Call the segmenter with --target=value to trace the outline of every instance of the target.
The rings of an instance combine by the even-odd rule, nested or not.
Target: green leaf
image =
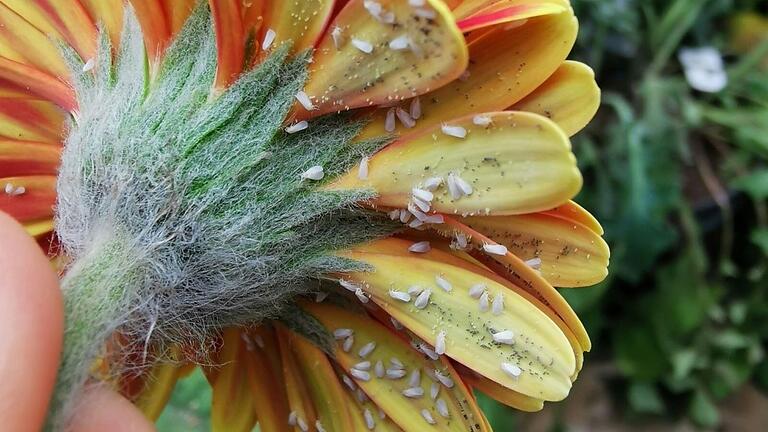
[[[733,186],[748,193],[754,200],[762,200],[768,198],[768,169],[762,169],[760,170],[756,170],[751,173],[736,180],[733,184]]]
[[[760,247],[764,255],[768,256],[768,228],[758,228],[753,231],[750,237],[751,241],[755,244]]]
[[[628,398],[631,408],[639,413],[661,414],[665,412],[665,407],[656,387],[650,383],[633,382],[628,389]]]
[[[720,420],[719,412],[709,396],[702,391],[696,391],[690,403],[688,412],[691,418],[699,425],[706,428],[711,428],[715,427],[719,424]]]

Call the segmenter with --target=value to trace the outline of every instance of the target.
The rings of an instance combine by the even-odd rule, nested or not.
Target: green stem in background
[[[114,324],[123,311],[126,300],[125,282],[127,273],[125,269],[126,256],[116,242],[107,242],[93,248],[91,252],[75,263],[68,271],[61,283],[64,297],[65,319],[65,329],[62,354],[53,395],[49,409],[45,430],[50,431],[62,430],[67,423],[77,400],[76,395],[82,391],[94,362],[102,352],[107,337],[112,333]]]
[[[649,67],[646,71],[646,75],[651,76],[658,75],[669,60],[679,45],[682,39],[694,23],[706,1],[702,0],[677,0],[667,9],[658,26],[656,26],[651,38],[651,44],[654,51],[654,55]]]

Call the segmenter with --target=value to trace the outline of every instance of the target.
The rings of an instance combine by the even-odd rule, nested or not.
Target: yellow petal
[[[395,102],[421,94],[446,84],[461,74],[467,64],[468,58],[466,46],[449,10],[441,1],[426,0],[423,7],[413,8],[407,0],[395,0],[377,3],[383,6],[378,19],[364,7],[364,0],[350,0],[339,13],[318,46],[305,91],[313,100],[316,108],[308,113],[299,107],[298,117],[307,117],[359,107]],[[429,19],[416,16],[420,12],[434,17]],[[380,21],[388,21],[390,12],[395,25]]]
[[[491,123],[486,126],[474,124],[474,115],[446,122],[448,127],[459,127],[466,131],[466,139],[447,135],[440,126],[402,137],[370,158],[367,180],[359,179],[357,166],[328,187],[332,189],[372,188],[379,194],[374,203],[384,206],[405,208],[411,200],[412,188],[421,187],[428,178],[441,177],[444,184],[435,190],[431,208],[434,212],[470,214],[518,214],[546,210],[565,202],[579,191],[582,181],[568,138],[553,122],[536,114],[520,112],[499,112],[480,115]],[[455,199],[449,191],[450,176],[457,176],[471,186],[471,194]]]
[[[23,13],[27,11],[31,13],[40,13],[30,0],[24,0],[16,5],[14,1],[12,6],[17,10],[11,8],[0,2],[0,26],[3,30],[0,34],[0,55],[10,60],[30,65],[44,72],[64,77],[68,76],[68,70],[59,54],[58,49],[50,38],[51,33],[47,34],[32,25],[24,19]],[[46,22],[42,15],[39,20]]]
[[[307,387],[317,414],[317,419],[327,431],[345,431],[352,430],[352,420],[345,406],[344,390],[335,373],[332,365],[324,353],[310,342],[292,332],[282,328],[277,331],[281,338],[287,339],[287,343],[293,354],[300,372]]]
[[[82,0],[83,6],[86,8],[96,24],[104,28],[112,41],[113,46],[118,46],[123,26],[124,0]]]
[[[297,53],[312,47],[317,42],[331,17],[335,1],[327,0],[308,0],[306,1],[289,1],[275,2],[264,10],[264,28],[273,30],[276,35],[272,46],[277,46],[282,43],[289,40],[293,42],[292,52]],[[263,41],[257,41],[258,45]]]
[[[506,405],[525,412],[536,412],[543,409],[543,400],[526,396],[498,384],[471,371],[465,371],[467,373],[461,372],[462,377],[469,385],[497,401]]]
[[[291,430],[287,421],[290,412],[285,388],[282,378],[283,376],[278,344],[274,336],[274,332],[270,327],[262,326],[246,332],[248,356],[247,373],[248,384],[258,419],[259,430],[263,432],[278,432]]]
[[[363,285],[373,301],[415,334],[435,346],[440,331],[445,331],[445,354],[478,373],[504,386],[526,395],[545,400],[562,400],[572,387],[570,378],[576,368],[574,352],[567,338],[562,331],[547,315],[526,299],[480,270],[473,272],[440,259],[443,253],[433,250],[426,254],[414,254],[410,257],[351,251],[343,255],[370,265],[374,270],[343,276]],[[427,306],[418,309],[416,300],[405,302],[392,298],[389,290],[406,291],[414,285],[430,290]],[[480,284],[487,297],[489,309],[481,310],[480,302],[469,295],[470,288]],[[492,333],[510,330],[514,335],[514,344],[495,343]],[[453,288],[449,293],[436,284],[438,276],[450,283]],[[510,368],[520,368],[517,378],[504,371]],[[497,297],[503,306],[495,311],[491,305]],[[406,250],[410,243],[402,241],[401,249]],[[387,242],[398,242],[394,238]],[[375,249],[376,242],[369,249]]]
[[[451,10],[458,20],[462,20],[482,13],[487,10],[492,10],[501,9],[521,5],[549,3],[559,5],[562,7],[569,7],[569,0],[462,0]]]
[[[335,352],[336,360],[346,375],[400,427],[407,431],[422,431],[431,426],[420,412],[426,409],[434,421],[437,430],[477,431],[480,413],[473,396],[450,364],[443,360],[431,360],[413,348],[405,341],[367,315],[353,312],[341,307],[328,304],[308,303],[303,306],[331,331],[340,328],[347,328],[353,331],[354,342],[347,352],[342,348],[343,340],[338,343]],[[385,369],[395,369],[392,357],[401,362],[409,375],[394,379],[386,376],[379,378],[376,374],[376,363],[380,362]],[[445,404],[449,417],[445,418],[437,412],[436,401],[429,396],[433,383],[437,386],[438,396]],[[368,380],[353,376],[349,370],[366,361],[371,362],[366,373],[370,376]],[[406,397],[403,393],[406,389],[420,387],[424,395],[416,397]],[[370,343],[376,344],[371,351],[365,354],[364,347]],[[437,379],[436,373],[449,380],[448,386]],[[411,374],[418,369],[418,378],[411,382]]]
[[[31,236],[36,237],[41,236],[53,231],[54,222],[53,219],[44,219],[44,220],[29,222],[24,224],[24,228],[27,233]]]
[[[565,287],[590,286],[606,278],[609,255],[608,246],[602,238],[593,231],[579,223],[545,213],[533,213],[524,215],[487,217],[467,217],[459,220],[476,231],[481,232],[489,238],[502,245],[522,260],[541,260],[534,265],[540,269],[541,276],[554,286]]]
[[[0,139],[0,173],[9,176],[46,175],[56,175],[60,154],[60,147],[41,143]]]
[[[283,379],[285,384],[289,405],[292,415],[295,414],[295,423],[293,430],[297,432],[301,431],[301,424],[311,425],[314,426],[317,419],[317,415],[310,393],[310,389],[303,376],[299,365],[287,341],[281,338],[277,338],[283,371]]]
[[[349,412],[352,421],[353,431],[363,431],[367,429],[365,414],[365,410],[368,410],[374,418],[376,424],[374,429],[378,432],[397,432],[402,430],[384,413],[384,418],[382,419],[380,414],[384,411],[379,412],[380,408],[366,397],[365,401],[361,401],[354,396],[350,390],[344,394],[346,406],[350,407]]]
[[[42,71],[33,66],[3,57],[0,57],[0,82],[4,81],[10,85],[25,89],[26,93],[35,95],[40,98],[48,100],[56,104],[63,109],[70,112],[76,111],[77,104],[74,92],[74,90],[57,77]]]
[[[144,378],[144,385],[135,404],[144,414],[150,421],[156,421],[159,417],[167,403],[180,376],[182,365],[171,363],[162,363],[154,365]]]
[[[600,104],[600,90],[596,83],[592,69],[580,62],[566,61],[539,87],[511,108],[515,110],[534,112],[546,116],[555,122],[570,136],[575,134],[588,124],[595,114]]]
[[[64,119],[62,111],[49,101],[13,98],[15,99],[0,99],[0,136],[21,140],[57,143],[62,139]]]
[[[223,345],[218,360],[221,366],[212,385],[211,429],[215,432],[219,431],[224,432],[250,432],[256,422],[256,418],[253,400],[250,390],[247,384],[247,370],[246,366],[248,359],[246,352],[247,348],[241,337],[241,330],[236,328],[228,328],[223,335]]]
[[[398,123],[396,132],[402,134],[425,128],[429,128],[454,118],[469,114],[505,110],[532,92],[550,76],[564,61],[575,41],[577,30],[577,22],[571,10],[530,19],[524,25],[508,30],[499,25],[469,43],[470,63],[462,77],[421,97],[421,115],[413,129],[407,129]],[[364,138],[385,134],[386,110],[379,110],[360,136]]]

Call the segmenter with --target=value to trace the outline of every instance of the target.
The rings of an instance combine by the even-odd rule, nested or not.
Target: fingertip
[[[79,402],[69,428],[70,432],[100,432],[104,431],[117,432],[150,432],[155,430],[153,424],[128,400],[103,384],[95,384],[87,389],[83,397]]]

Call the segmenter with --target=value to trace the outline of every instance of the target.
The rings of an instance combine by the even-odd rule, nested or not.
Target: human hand
[[[53,388],[61,350],[64,323],[62,300],[57,278],[44,254],[18,223],[0,211],[0,420],[0,430],[35,431],[42,429]],[[105,431],[119,432],[126,431],[136,432],[153,431],[154,427],[133,404],[104,385],[91,385],[78,405],[70,430],[74,432]]]

